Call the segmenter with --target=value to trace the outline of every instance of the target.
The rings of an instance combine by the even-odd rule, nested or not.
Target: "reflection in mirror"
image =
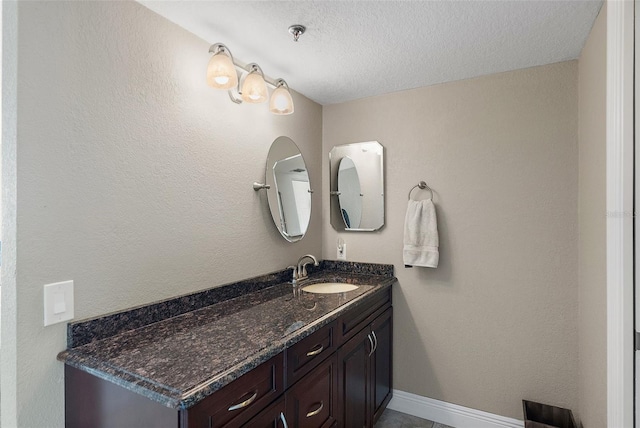
[[[311,212],[311,192],[308,171],[301,153],[297,146],[290,138],[282,136],[277,138],[273,143],[268,154],[266,169],[266,184],[272,186],[267,191],[268,198],[271,214],[276,226],[284,238],[291,242],[297,241],[303,238],[308,228]]]
[[[331,224],[337,231],[376,231],[383,227],[384,223],[384,147],[376,141],[348,144],[335,146],[330,152],[329,157],[331,201]]]
[[[360,182],[355,164],[351,158],[347,156],[340,160],[338,174],[338,195],[341,214],[346,228],[359,228],[362,215],[362,198]]]

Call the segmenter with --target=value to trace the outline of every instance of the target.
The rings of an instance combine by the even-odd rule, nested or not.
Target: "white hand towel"
[[[409,266],[413,266],[437,268],[439,260],[439,252],[438,248],[439,244],[435,206],[431,199],[417,201],[409,200],[405,220],[404,236],[403,259],[405,265]]]

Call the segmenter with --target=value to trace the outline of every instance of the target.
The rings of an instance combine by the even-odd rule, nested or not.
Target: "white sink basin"
[[[351,284],[344,283],[330,282],[325,283],[318,283],[306,286],[301,289],[306,292],[315,293],[326,294],[339,293],[351,291],[355,290],[360,286]]]

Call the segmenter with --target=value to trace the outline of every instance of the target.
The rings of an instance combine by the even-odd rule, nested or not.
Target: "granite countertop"
[[[312,273],[302,285],[320,282],[345,282],[361,285],[356,290],[337,294],[315,294],[303,292],[294,297],[291,284],[282,281],[282,274],[273,281],[273,273],[269,277],[274,284],[232,298],[129,330],[121,331],[107,337],[73,337],[74,332],[86,329],[87,323],[94,331],[99,331],[96,325],[135,318],[129,313],[113,315],[69,326],[69,349],[57,355],[60,361],[131,390],[171,408],[184,409],[191,407],[204,398],[335,319],[342,313],[355,307],[373,295],[390,287],[396,280],[389,265],[379,265],[332,262],[323,262],[320,269]],[[171,307],[173,301],[162,302],[163,308]],[[230,292],[220,286],[220,293]],[[183,303],[184,297],[173,300]],[[354,268],[350,273],[349,266]]]

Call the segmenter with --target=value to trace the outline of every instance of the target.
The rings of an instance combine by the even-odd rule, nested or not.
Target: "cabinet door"
[[[337,398],[338,394],[337,381],[337,356],[334,354],[306,375],[286,392],[286,404],[287,408],[286,417],[290,427],[311,428],[326,428],[335,426],[337,419]]]
[[[251,428],[290,428],[285,417],[285,398],[283,395],[281,398],[263,410],[255,416],[247,423],[242,427]]]
[[[372,347],[369,328],[365,328],[345,343],[338,351],[338,386],[341,399],[339,403],[339,423],[341,427],[348,428],[371,427],[371,395],[370,354]]]
[[[371,329],[375,347],[371,358],[373,395],[373,406],[374,412],[373,425],[377,421],[391,399],[392,393],[392,308],[390,308],[372,322]]]

